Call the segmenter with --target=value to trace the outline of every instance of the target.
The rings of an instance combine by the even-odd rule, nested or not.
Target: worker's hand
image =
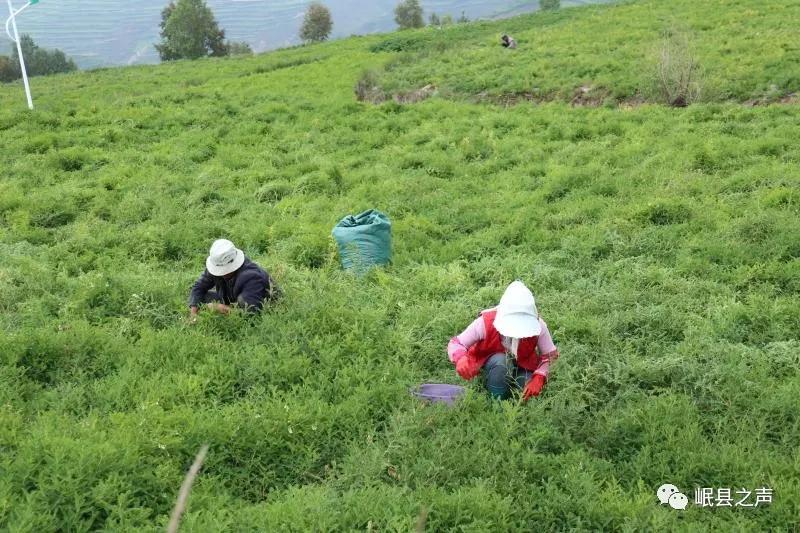
[[[220,303],[209,303],[208,305],[209,309],[220,314],[226,315],[231,312],[231,307],[227,305]]]
[[[190,307],[190,314],[187,320],[189,324],[194,324],[197,322],[198,318],[198,308],[197,306],[194,306]]]
[[[460,358],[456,363],[456,371],[464,380],[471,380],[479,374],[481,368],[473,357],[467,355]]]
[[[546,379],[543,375],[539,374],[535,374],[527,383],[524,388],[523,393],[523,400],[526,401],[532,397],[536,397],[540,394],[542,389],[544,386]]]

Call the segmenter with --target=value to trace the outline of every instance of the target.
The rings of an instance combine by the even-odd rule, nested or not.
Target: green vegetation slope
[[[382,69],[407,52],[375,51],[395,35],[353,39],[241,59],[207,60],[66,75],[33,80],[37,111],[26,112],[20,85],[0,86],[0,530],[163,530],[185,471],[202,442],[212,446],[185,516],[185,530],[409,530],[426,507],[428,530],[782,530],[800,516],[798,330],[800,112],[792,105],[758,106],[709,102],[680,109],[652,106],[586,108],[557,103],[501,107],[436,97],[414,105],[357,103],[352,88],[365,69]],[[488,401],[477,382],[458,409],[422,406],[408,396],[408,387],[424,381],[460,382],[444,354],[445,343],[518,276],[532,286],[562,354],[543,396],[526,406]],[[253,321],[205,316],[193,327],[184,323],[186,295],[212,239],[229,236],[275,275],[286,291],[285,301]],[[634,13],[663,9],[657,2],[571,10],[452,30],[477,35],[468,52],[491,74],[495,55],[522,73],[529,67],[528,37],[520,32],[520,55],[481,45],[509,27],[545,25],[555,41],[580,28],[605,44],[612,35],[641,35],[641,39],[615,39],[619,54],[640,58],[640,41],[658,41],[657,27]],[[360,281],[340,272],[328,232],[341,216],[373,207],[386,211],[394,221],[395,264]],[[675,511],[656,505],[655,489],[669,481],[693,498],[694,487],[773,488],[775,501],[766,507]],[[765,57],[766,44],[754,37],[752,46],[731,46],[749,66],[720,93],[747,100],[771,84],[793,93],[791,52]],[[573,61],[615,74],[597,78],[560,71],[557,86],[569,90],[593,80],[616,92],[615,80],[634,80],[633,63],[575,49]],[[672,2],[691,25],[763,7],[754,0],[707,3]],[[713,30],[736,43],[750,34],[772,40],[773,16]],[[458,77],[478,84],[466,92],[493,90],[470,69]],[[708,55],[706,70],[727,69],[723,56]],[[764,12],[797,10],[797,2],[782,0]],[[424,30],[407,38],[427,40],[437,30]]]
[[[517,95],[536,100],[572,100],[579,88],[590,89],[590,100],[632,100],[648,93],[653,83],[654,64],[665,35],[680,34],[689,40],[685,49],[699,64],[702,83],[701,101],[740,101],[777,99],[800,89],[800,51],[796,23],[800,16],[800,3],[787,1],[726,0],[703,2],[688,0],[638,1],[546,12],[498,22],[473,24],[411,34],[398,33],[375,45],[374,50],[405,51],[388,62],[382,82],[388,91],[415,89],[429,83],[437,85],[443,94],[460,98],[503,98]],[[497,51],[500,33],[509,33],[517,39],[520,48],[502,53]]]

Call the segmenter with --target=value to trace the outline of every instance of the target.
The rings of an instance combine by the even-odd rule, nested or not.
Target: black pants
[[[229,306],[237,303],[232,301],[227,301],[215,290],[209,290],[202,298],[201,303],[205,304],[212,303],[222,303]],[[279,299],[283,294],[280,288],[270,279],[269,282],[268,293],[264,303],[273,302]],[[246,307],[246,303],[240,295],[238,303],[243,308]]]

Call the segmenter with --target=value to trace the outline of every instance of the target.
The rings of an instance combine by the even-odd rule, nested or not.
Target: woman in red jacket
[[[509,398],[512,385],[521,388],[524,401],[539,395],[547,379],[550,365],[559,355],[545,322],[538,315],[533,294],[520,280],[509,285],[496,308],[486,310],[463,332],[450,340],[447,349],[450,359],[456,366],[456,370],[463,379],[470,380],[477,376],[483,367],[488,391],[494,398]]]

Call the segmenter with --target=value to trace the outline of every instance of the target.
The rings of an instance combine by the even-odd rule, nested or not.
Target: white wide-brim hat
[[[520,339],[538,336],[541,332],[541,327],[538,317],[525,313],[514,313],[502,315],[498,313],[494,322],[495,329],[502,335],[507,337]]]
[[[494,326],[500,334],[507,337],[520,339],[537,336],[541,333],[541,326],[533,294],[522,282],[517,280],[511,283],[504,293],[497,308],[497,313],[494,322]]]
[[[245,258],[244,253],[233,245],[231,241],[224,239],[219,239],[214,242],[210,248],[209,255],[206,260],[206,268],[211,275],[218,276],[224,276],[236,271],[243,265]]]

